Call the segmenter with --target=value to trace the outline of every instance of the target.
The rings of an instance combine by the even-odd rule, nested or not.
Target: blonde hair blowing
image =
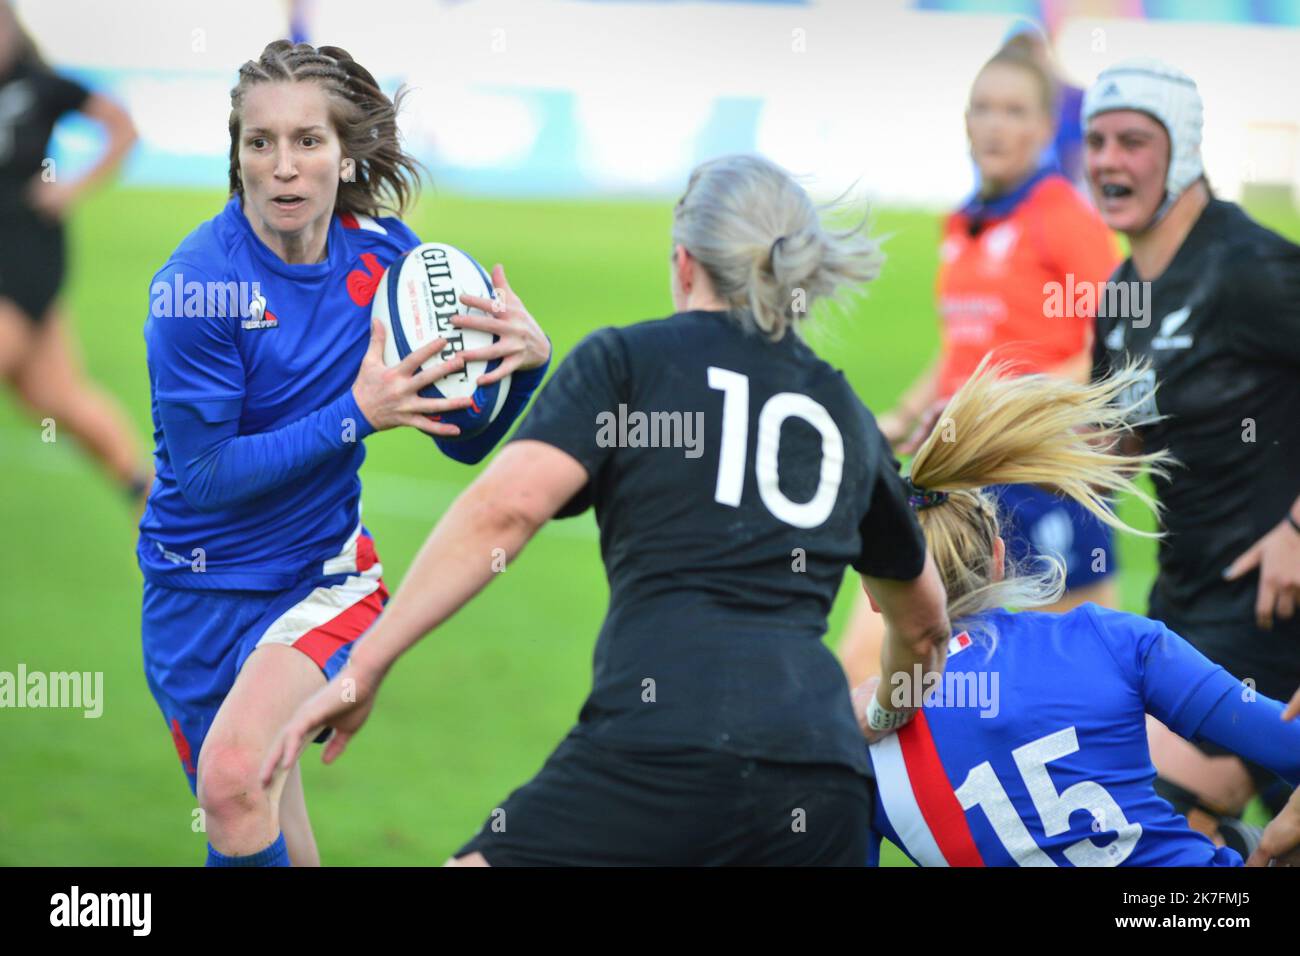
[[[1022,483],[1043,486],[1073,499],[1111,527],[1146,537],[1161,535],[1132,528],[1115,514],[1107,496],[1123,492],[1134,496],[1156,515],[1160,505],[1131,479],[1143,465],[1162,476],[1173,461],[1165,451],[1136,455],[1121,455],[1115,450],[1140,402],[1125,397],[1143,394],[1136,387],[1146,367],[1133,363],[1091,386],[1043,375],[1010,376],[1007,365],[992,365],[986,355],[973,375],[955,395],[912,461],[911,482],[921,489],[950,492],[946,501],[918,511],[918,518],[948,593],[950,619],[957,620],[997,606],[1029,607],[1055,602],[1065,590],[1065,572],[1059,561],[1050,558],[1048,571],[1024,575],[1009,567],[1002,581],[992,581],[992,557],[999,524],[994,497],[980,490],[989,485]]]
[[[866,282],[877,277],[884,258],[876,242],[864,234],[865,220],[841,233],[826,228],[809,195],[785,170],[760,155],[731,155],[703,163],[693,170],[685,193],[674,208],[673,243],[682,246],[703,266],[719,296],[728,302],[734,315],[776,341],[808,314],[816,300],[834,296],[842,287]]]

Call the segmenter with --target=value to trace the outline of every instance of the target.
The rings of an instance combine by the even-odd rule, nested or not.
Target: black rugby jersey
[[[910,580],[922,571],[926,546],[893,459],[872,417],[844,379],[792,333],[775,343],[746,330],[724,312],[692,311],[623,328],[605,328],[586,337],[557,369],[513,439],[543,441],[572,455],[588,471],[589,483],[560,512],[565,517],[594,506],[610,589],[609,608],[595,648],[593,688],[579,716],[578,732],[625,745],[697,746],[779,761],[843,763],[868,774],[863,738],[853,715],[845,675],[822,639],[828,614],[848,566],[871,576]]]
[[[55,122],[66,112],[80,108],[91,93],[83,86],[35,63],[19,62],[6,75],[0,76],[0,208],[11,210],[25,205],[24,189],[42,170],[42,163],[48,155],[48,144]]]
[[[1137,429],[1146,450],[1166,449],[1182,463],[1156,484],[1168,534],[1159,546],[1159,573],[1149,600],[1152,616],[1183,622],[1253,622],[1258,571],[1230,583],[1220,577],[1229,564],[1279,522],[1300,493],[1300,248],[1252,220],[1237,205],[1212,198],[1164,273],[1150,284],[1149,319],[1099,315],[1094,350],[1094,379],[1134,355],[1149,360],[1153,368],[1144,388],[1149,399],[1152,383],[1159,389],[1142,411],[1168,417]],[[1111,281],[1129,284],[1140,280],[1130,258],[1121,264]]]

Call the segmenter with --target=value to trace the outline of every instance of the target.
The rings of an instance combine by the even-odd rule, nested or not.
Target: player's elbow
[[[869,579],[868,590],[877,599],[888,630],[899,647],[914,655],[924,657],[945,646],[950,636],[950,623],[945,590],[931,561],[927,558],[925,569],[915,580],[901,582],[888,580]]]
[[[945,647],[951,636],[951,625],[942,588],[938,594],[928,593],[915,597],[900,629],[900,635],[912,652],[919,655],[930,655],[937,649]]]
[[[919,656],[932,655],[945,646],[951,636],[951,628],[949,619],[946,611],[940,610],[932,621],[917,626],[906,639],[914,653]]]
[[[114,128],[112,135],[117,149],[124,153],[133,147],[140,139],[139,131],[129,115],[124,115],[122,119]]]
[[[219,497],[204,490],[197,489],[191,484],[181,483],[180,488],[183,498],[193,511],[204,513],[213,513],[222,510],[226,505]]]
[[[466,492],[462,501],[464,506],[472,511],[476,525],[486,533],[504,542],[511,542],[520,547],[535,534],[550,516],[526,486],[513,482],[504,482],[490,470],[477,479]]]
[[[927,552],[924,568],[909,596],[913,638],[915,647],[945,647],[950,636],[951,625],[948,613],[948,596],[932,554]]]
[[[886,626],[898,649],[919,658],[929,657],[939,648],[945,646],[951,635],[947,613],[941,609],[933,611],[928,609],[923,613],[898,615],[891,618],[886,615]]]
[[[178,476],[178,486],[182,496],[186,502],[194,511],[202,513],[215,513],[226,509],[238,503],[240,497],[230,492],[219,489],[215,483],[198,474],[191,472]]]

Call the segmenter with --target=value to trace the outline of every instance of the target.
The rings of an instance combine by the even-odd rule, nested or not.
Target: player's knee
[[[1241,814],[1256,792],[1256,788],[1249,774],[1243,770],[1239,773],[1225,773],[1221,790],[1217,794],[1218,800],[1225,808],[1226,812],[1235,815]]]
[[[258,755],[240,746],[218,744],[211,747],[205,745],[199,764],[197,795],[199,803],[207,815],[221,821],[231,821],[250,815],[270,804],[259,780]]]
[[[1196,794],[1184,787],[1171,781],[1166,778],[1157,776],[1154,782],[1154,789],[1157,795],[1169,803],[1176,814],[1185,816],[1194,809],[1198,808],[1200,800]]]
[[[1177,814],[1189,816],[1196,810],[1212,817],[1238,815],[1251,797],[1249,778],[1245,778],[1244,789],[1229,775],[1225,775],[1227,779],[1214,781],[1212,786],[1182,785],[1162,776],[1157,776],[1154,786],[1157,795],[1169,802]]]

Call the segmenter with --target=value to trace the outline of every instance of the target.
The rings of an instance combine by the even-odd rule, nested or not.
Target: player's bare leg
[[[450,858],[442,865],[445,867],[488,867],[490,865],[480,852],[476,851],[459,858]]]
[[[1186,813],[1190,826],[1221,844],[1218,829],[1218,815],[1238,816],[1255,792],[1253,781],[1238,758],[1231,756],[1209,756],[1148,714],[1147,729],[1152,761],[1160,777],[1195,795],[1205,809],[1193,808]]]
[[[288,721],[299,704],[325,684],[325,677],[315,663],[298,650],[282,645],[259,646],[249,657],[217,714],[199,755],[197,797],[205,813],[209,841],[218,852],[227,856],[248,856],[271,846],[282,828],[281,801],[288,774],[278,774],[270,788],[263,791],[258,776],[261,763],[279,728]]]
[[[284,835],[291,864],[296,867],[320,866],[320,856],[311,826],[306,804],[302,781],[300,764],[295,764],[287,775],[280,801],[280,828]]]
[[[30,346],[20,365],[13,370],[12,379],[20,397],[34,415],[53,418],[57,428],[74,436],[120,484],[127,485],[139,475],[144,457],[123,409],[114,398],[87,378],[79,350],[56,303],[48,311],[44,320],[35,330]]]
[[[0,298],[0,377],[16,386],[13,381],[16,371],[22,364],[30,350],[34,333],[33,327],[27,315],[10,298]]]

